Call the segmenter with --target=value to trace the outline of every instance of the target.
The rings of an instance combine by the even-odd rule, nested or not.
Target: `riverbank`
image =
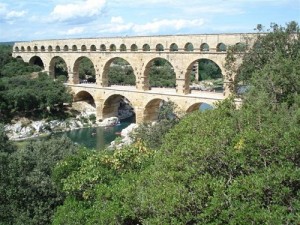
[[[9,124],[5,125],[5,131],[9,139],[13,141],[17,141],[24,140],[37,137],[51,135],[49,134],[68,131],[89,127],[106,127],[115,126],[120,120],[116,117],[112,117],[105,119],[98,123],[94,118],[90,119],[87,117],[80,117],[78,118],[69,118],[65,120],[58,120],[46,121],[48,120],[33,121],[26,118],[22,118],[18,121],[13,124]]]

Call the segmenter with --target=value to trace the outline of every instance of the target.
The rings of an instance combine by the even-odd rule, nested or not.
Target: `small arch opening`
[[[164,46],[161,44],[157,44],[156,47],[156,51],[164,51]]]
[[[203,43],[202,45],[201,43],[200,50],[201,51],[208,52],[210,49],[208,44],[207,43]]]
[[[100,51],[106,51],[106,46],[103,44],[101,44],[100,49]]]
[[[72,51],[77,51],[78,50],[76,45],[73,45],[72,47]]]
[[[223,43],[219,43],[217,46],[217,52],[226,52],[227,48],[227,46]]]
[[[136,44],[132,44],[131,47],[131,51],[138,51],[138,48]]]
[[[58,52],[60,51],[60,46],[56,46],[55,51]]]
[[[143,47],[143,51],[150,51],[150,47],[149,44],[144,44]]]
[[[113,44],[111,44],[110,47],[110,51],[116,51],[116,46]]]
[[[91,45],[90,50],[91,51],[96,51],[97,50],[95,45]]]
[[[170,51],[175,52],[173,51],[178,51],[178,45],[176,43],[172,43],[170,47]]]
[[[65,52],[69,51],[69,49],[68,45],[65,45],[64,47],[64,51],[67,51]]]
[[[81,51],[87,51],[87,49],[86,45],[82,45],[81,47]]]
[[[121,44],[120,47],[120,51],[124,52],[127,51],[127,48],[125,44]]]
[[[191,52],[194,51],[194,47],[192,43],[188,42],[190,43],[186,43],[185,48],[184,46],[185,51]]]

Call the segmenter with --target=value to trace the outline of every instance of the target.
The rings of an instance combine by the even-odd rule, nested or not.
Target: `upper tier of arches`
[[[245,51],[252,46],[255,41],[257,34],[250,33],[248,34],[212,34],[180,35],[152,36],[120,37],[86,39],[73,39],[51,40],[45,40],[25,42],[16,42],[13,49],[14,52],[73,52],[136,52],[204,52],[212,52],[221,53],[226,52],[229,46],[238,46],[240,51],[241,50]]]
[[[221,42],[214,46],[210,45],[207,43],[201,43],[201,45],[197,46],[190,42],[187,42],[184,46],[180,46],[174,42],[168,46],[164,46],[163,44],[159,43],[154,46],[150,46],[150,45],[146,43],[141,46],[135,45],[137,44],[132,44],[128,46],[124,43],[119,46],[115,44],[107,44],[109,45],[102,44],[98,46],[94,44],[88,45],[82,44],[84,45],[61,45],[63,46],[57,45],[50,45],[44,46],[46,45],[36,46],[38,45],[33,46],[15,45],[14,52],[70,52],[116,52],[138,52],[136,51],[145,52],[205,52],[226,52],[228,47],[229,46]],[[242,42],[238,42],[234,44],[242,50],[246,51],[249,47],[247,43]]]

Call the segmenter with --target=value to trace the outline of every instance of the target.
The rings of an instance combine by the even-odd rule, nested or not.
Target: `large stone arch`
[[[65,64],[66,66],[66,70],[68,67],[68,65],[66,60],[61,56],[55,55],[57,56],[52,57],[49,63],[49,73],[50,77],[55,78],[57,78],[56,76],[58,75],[56,74],[55,73],[55,65],[58,61],[59,60],[61,59]]]
[[[45,67],[45,65],[41,57],[34,55],[36,56],[31,57],[29,60],[29,64],[33,65],[37,65],[41,67],[44,71]]]
[[[101,77],[99,78],[101,79],[100,82],[99,82],[102,87],[106,87],[109,86],[109,79],[108,75],[110,67],[113,61],[117,59],[121,59],[124,60],[132,67],[135,78],[135,81],[139,80],[138,79],[137,74],[135,72],[134,68],[134,64],[133,64],[131,59],[128,57],[114,56],[116,57],[109,58],[104,64]]]
[[[159,98],[154,98],[147,102],[143,108],[144,109],[143,114],[143,122],[149,122],[158,120],[159,109],[162,103],[166,101],[167,101],[167,99]]]
[[[72,84],[78,84],[80,83],[79,76],[79,66],[81,62],[82,59],[85,58],[89,59],[92,63],[94,67],[95,71],[95,76],[96,74],[96,64],[94,58],[83,55],[77,57],[74,61],[71,68],[73,69],[71,70],[73,71],[69,72],[69,82]]]
[[[142,75],[143,74],[141,78],[142,88],[144,90],[150,90],[151,88],[150,81],[150,77],[149,73],[152,66],[152,64],[155,60],[160,59],[166,60],[171,66],[173,68],[175,75],[175,80],[177,76],[177,75],[174,69],[175,69],[173,64],[170,62],[169,58],[162,56],[158,56],[146,60],[143,67],[142,71]]]
[[[94,107],[96,108],[96,104],[94,96],[89,92],[85,90],[82,90],[74,94],[73,101],[76,102],[80,101],[84,101],[88,103]]]
[[[111,117],[118,117],[118,108],[119,110],[121,100],[125,98],[131,105],[134,110],[134,101],[130,98],[127,97],[129,96],[120,95],[122,94],[112,94],[107,96],[103,102],[102,109],[102,119],[105,119]]]
[[[189,82],[190,84],[190,75],[194,68],[196,63],[201,60],[203,59],[212,61],[214,63],[220,68],[223,79],[224,81],[225,79],[225,73],[224,68],[222,64],[220,59],[211,57],[196,57],[190,60],[185,71],[185,76],[184,76],[186,93],[190,93]],[[198,71],[198,68],[197,69]]]
[[[199,111],[200,107],[204,105],[204,106],[207,105],[208,105],[212,108],[214,108],[214,106],[208,103],[204,102],[199,102],[195,103],[191,105],[190,104],[186,110],[186,113],[190,113],[195,111]]]

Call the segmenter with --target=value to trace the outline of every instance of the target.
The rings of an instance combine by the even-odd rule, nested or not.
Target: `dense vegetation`
[[[236,86],[242,83],[247,84],[247,91],[243,96],[243,105],[237,110],[233,97],[217,105],[215,109],[186,115],[179,121],[171,112],[174,108],[174,104],[166,104],[160,113],[160,119],[163,125],[147,126],[142,127],[143,133],[136,134],[136,143],[118,150],[97,152],[83,149],[77,152],[68,141],[60,139],[57,143],[30,145],[19,151],[8,141],[4,133],[0,129],[1,203],[0,224],[145,224],[269,224],[300,224],[300,102],[300,36],[298,25],[293,22],[284,27],[273,26],[270,32],[258,37],[259,48],[240,55],[235,48],[229,48],[227,59],[227,66],[237,72]],[[244,63],[237,65],[238,57],[245,61],[249,59],[258,61],[252,64]]]
[[[0,186],[0,225],[15,224],[21,225],[26,224],[50,224],[52,219],[53,214],[57,206],[62,204],[65,197],[64,193],[59,190],[52,177],[53,170],[57,163],[64,158],[69,157],[77,150],[72,142],[65,138],[52,139],[47,141],[31,142],[24,146],[18,149],[9,141],[4,133],[3,126],[0,126],[0,175],[1,179]]]
[[[112,152],[93,153],[71,170],[67,165],[74,165],[72,159],[60,164],[55,170],[68,172],[68,176],[60,181],[62,189],[67,195],[64,205],[59,207],[52,224],[233,224],[298,224],[300,220],[300,176],[299,171],[300,147],[299,93],[300,89],[299,46],[299,32],[298,27],[292,31],[283,27],[277,29],[262,36],[260,40],[267,40],[260,50],[274,47],[273,54],[258,67],[254,63],[251,74],[247,77],[248,91],[243,97],[244,101],[240,109],[236,109],[233,99],[229,99],[218,105],[215,110],[194,113],[185,117],[160,139],[162,144],[144,143],[143,139],[128,147]],[[272,43],[282,36],[291,38],[282,39],[289,48],[282,52],[280,46]],[[242,70],[250,64],[242,64],[238,70]],[[251,53],[239,57],[248,58],[255,53]],[[228,58],[233,55],[229,51]],[[232,56],[238,57],[238,53]]]
[[[11,57],[11,46],[0,46],[0,122],[8,121],[16,116],[36,117],[41,118],[41,117],[58,116],[63,115],[63,103],[71,103],[71,95],[60,80],[53,81],[47,74],[40,72],[41,68],[35,65],[30,65],[19,59],[15,59]]]

